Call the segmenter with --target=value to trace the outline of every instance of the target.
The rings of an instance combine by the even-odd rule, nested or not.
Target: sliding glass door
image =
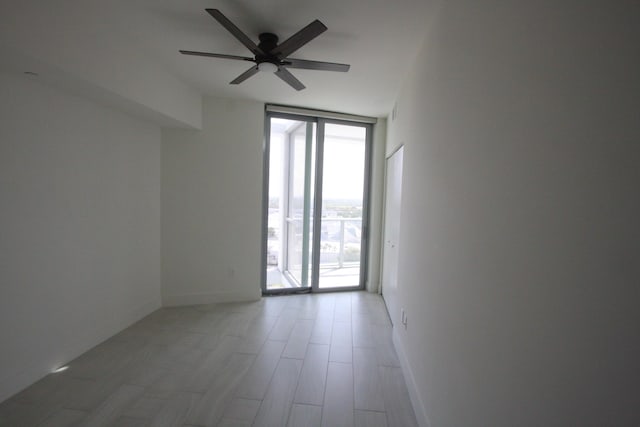
[[[365,280],[367,235],[366,231],[371,125],[267,112],[265,166],[267,171],[265,219],[266,227],[263,245],[265,252],[263,291],[268,293],[310,290],[319,291],[362,288]]]
[[[364,244],[363,221],[365,209],[365,188],[367,167],[367,128],[348,124],[325,123],[323,129],[322,154],[321,197],[316,207],[319,212],[317,259],[318,273],[316,282],[319,289],[353,288],[360,286],[363,278],[363,253],[362,249]]]

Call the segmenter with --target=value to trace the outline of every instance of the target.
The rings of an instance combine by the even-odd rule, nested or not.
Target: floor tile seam
[[[164,392],[168,392],[171,396],[177,393],[187,393],[200,395],[200,397],[204,396],[209,391],[210,387],[208,386],[206,387],[206,391],[202,392],[203,391],[196,391],[191,388],[191,389],[186,386],[179,386],[171,390],[160,390]],[[152,394],[148,395],[143,391],[143,395],[148,396],[158,399],[167,401],[171,399],[170,397],[166,398],[160,397],[156,397]],[[212,384],[214,380],[211,380]],[[150,393],[154,393],[151,390]],[[146,389],[147,387],[143,387]]]
[[[327,383],[329,363],[330,363],[329,358],[329,353],[327,353],[327,360],[325,368],[324,377],[325,378],[324,385],[324,389],[322,395],[322,405],[313,405],[315,406],[319,406],[323,407],[324,406],[325,398]],[[302,371],[304,368],[304,359],[303,359],[301,368],[296,383],[296,387],[294,393],[294,397],[292,405],[295,403],[295,395],[297,392],[300,382],[302,375]],[[329,352],[330,352],[330,344],[329,346]]]
[[[57,412],[62,409],[64,409],[61,404],[56,404],[49,408],[47,408],[45,402],[39,403],[26,404],[18,402],[12,402],[12,404],[17,406],[24,407],[21,409],[31,409],[35,410],[39,409],[43,411],[39,418],[38,425],[43,423]],[[4,404],[6,401],[1,403]]]
[[[297,360],[304,361],[304,357],[302,358],[287,356],[281,356],[280,359],[295,360]]]
[[[323,417],[324,419],[326,397],[328,382],[329,377],[328,379],[329,364],[332,363],[336,363],[334,362],[330,362],[329,357],[330,357],[330,353],[331,345],[329,345],[329,353],[327,356],[327,360],[325,372],[325,382],[324,389],[322,397],[322,407],[320,421],[320,426],[324,425],[323,424]]]
[[[69,410],[77,412],[83,412],[82,416],[79,421],[86,419],[90,412],[89,411],[72,409],[62,408],[58,408],[56,411],[49,414],[41,421],[38,423],[38,427],[43,425],[49,420],[59,411],[64,409],[65,410]]]
[[[282,340],[285,342],[288,342],[291,335],[293,331],[293,326],[290,331],[287,334],[286,339]],[[280,340],[276,340],[274,341],[278,341]]]
[[[376,348],[376,346],[374,345],[368,346],[370,345],[359,345],[353,344],[353,346],[351,347],[356,348],[368,349],[375,350]]]
[[[354,405],[352,409],[353,420],[355,425],[355,392],[354,394],[355,388],[353,370],[353,364],[350,365],[352,365],[351,370],[352,368],[352,401]],[[325,396],[326,394],[326,390],[328,383],[328,372],[329,364],[332,363],[347,364],[349,363],[338,362],[334,362],[328,361],[327,366],[327,381],[325,381]],[[323,395],[323,409],[321,413],[321,418],[320,423],[321,427],[323,425],[324,413],[325,413],[324,408],[324,403],[326,400]]]
[[[328,361],[328,364],[331,363],[346,365],[349,365],[353,366],[353,363],[352,362],[348,362],[332,361]]]
[[[309,403],[295,402],[296,401],[292,402],[292,406],[295,405],[307,406],[311,406],[319,408],[323,408],[324,405],[321,405]]]
[[[386,415],[387,410],[383,411],[367,409],[364,409],[356,408],[353,410],[363,412],[369,412],[373,413],[384,414]]]
[[[118,414],[118,418],[124,418],[138,420],[145,421],[150,420],[157,414],[152,415],[148,417],[135,416],[129,415],[122,415],[122,413],[121,412],[119,416]],[[90,412],[86,413],[89,414],[89,413]]]
[[[278,361],[272,371],[266,386],[265,390],[260,399],[250,396],[242,396],[237,394],[237,390],[240,386],[245,378],[249,373],[258,359],[258,357],[262,351],[263,347],[265,346],[268,341],[274,341],[279,342],[281,341],[271,340],[267,339],[261,346],[259,352],[255,355],[254,359],[248,369],[233,388],[232,393],[233,398],[241,398],[253,400],[258,400],[263,401],[271,383],[273,379],[279,363],[282,358],[281,355],[284,350],[284,346],[278,358]]]
[[[377,367],[394,368],[402,369],[400,365],[398,365],[382,363],[377,362]]]
[[[294,389],[292,399],[288,409],[286,418],[284,421],[284,426],[288,425],[289,418],[291,414],[291,410],[293,406],[293,402],[295,399],[295,393],[297,389],[300,379],[302,371],[302,363],[301,361],[300,368],[296,377],[296,385]],[[281,360],[284,358],[280,357],[277,365],[273,372],[265,393],[266,394],[269,390],[274,377]],[[253,419],[252,426],[255,422],[257,415],[258,417],[259,409],[258,411]],[[263,402],[261,402],[260,407],[262,406]],[[264,397],[262,400],[264,401]],[[283,350],[284,352],[284,347]]]

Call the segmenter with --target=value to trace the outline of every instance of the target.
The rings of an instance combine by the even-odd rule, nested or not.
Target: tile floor
[[[0,404],[0,426],[211,426],[340,427],[415,426],[416,422],[405,383],[391,339],[391,327],[383,301],[379,296],[363,292],[266,297],[259,302],[209,305],[160,309],[69,363],[67,371],[49,375],[20,393]]]

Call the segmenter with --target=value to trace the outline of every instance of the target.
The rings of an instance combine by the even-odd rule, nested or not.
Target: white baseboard
[[[255,301],[259,300],[261,296],[261,292],[259,288],[257,289],[243,292],[239,291],[231,292],[217,292],[203,293],[183,294],[163,295],[162,300],[162,306],[165,307],[191,305],[197,305],[218,303],[235,302]]]
[[[157,297],[142,304],[130,311],[130,317],[128,317],[128,323],[125,328],[140,320],[155,311],[162,307],[161,303],[161,299],[158,294]]]
[[[393,328],[393,332],[392,334],[394,346],[399,359],[412,404],[418,424],[422,427],[430,427],[423,401],[416,385],[415,378],[412,371],[403,345],[398,335],[396,328]]]
[[[366,287],[365,287],[367,291],[373,293],[380,294],[380,289],[381,289],[379,280],[375,280],[377,281],[367,281],[366,283]]]

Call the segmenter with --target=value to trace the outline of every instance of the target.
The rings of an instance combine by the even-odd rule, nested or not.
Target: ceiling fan
[[[259,35],[259,41],[257,45],[245,34],[217,9],[206,9],[207,12],[253,53],[254,57],[248,57],[184,50],[180,50],[181,54],[248,61],[256,64],[229,83],[238,84],[246,80],[260,71],[271,72],[295,89],[299,91],[306,87],[290,72],[287,68],[345,72],[349,71],[350,65],[344,64],[288,58],[290,55],[328,29],[326,26],[317,19],[283,42],[278,45],[278,36],[271,33],[263,33]]]

